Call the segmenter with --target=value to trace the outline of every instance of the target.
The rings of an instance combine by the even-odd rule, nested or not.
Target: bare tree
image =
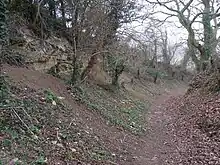
[[[217,8],[217,1],[213,0],[204,0],[200,1],[192,0],[185,1],[179,0],[170,0],[172,1],[164,0],[145,0],[149,3],[155,6],[161,6],[163,9],[159,12],[167,15],[167,18],[172,17],[176,17],[179,21],[182,26],[187,30],[188,34],[188,46],[190,51],[190,55],[192,59],[195,64],[198,71],[206,69],[208,64],[211,57],[215,55],[216,46],[219,40],[217,37],[217,33],[219,26],[216,19],[220,17],[220,7]],[[201,36],[198,36],[197,32],[193,25],[197,23],[198,24],[202,24],[203,27]],[[200,53],[199,58],[194,51],[195,47]],[[197,40],[198,37],[202,37],[202,40]],[[204,43],[200,45],[199,41],[202,42]],[[213,25],[214,22],[214,27]]]

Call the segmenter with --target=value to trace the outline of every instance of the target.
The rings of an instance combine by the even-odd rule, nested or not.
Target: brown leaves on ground
[[[14,153],[16,150],[9,149],[9,152],[5,151],[6,155],[13,159],[14,158],[22,155],[30,162],[35,160],[39,157],[40,160],[47,160],[48,164],[55,164],[56,161],[60,164],[75,164],[79,163],[102,164],[115,164],[110,161],[119,163],[121,165],[151,165],[162,165],[166,164],[173,165],[220,165],[220,99],[219,94],[201,94],[197,89],[203,86],[193,86],[193,90],[183,97],[175,97],[179,95],[180,86],[174,90],[174,93],[166,92],[155,101],[151,111],[147,115],[149,130],[147,134],[141,137],[133,135],[126,131],[110,126],[96,113],[90,111],[82,105],[78,105],[65,88],[65,84],[59,80],[49,75],[42,74],[38,72],[24,68],[18,68],[6,67],[4,71],[18,84],[26,85],[29,87],[27,91],[19,91],[17,88],[13,89],[13,94],[25,100],[29,99],[29,103],[36,103],[26,110],[30,115],[40,123],[38,136],[40,137],[40,142],[36,143],[21,131],[22,138],[17,138],[9,144],[9,141],[5,141],[5,144],[16,146],[19,152]],[[40,94],[36,92],[42,89],[51,89],[57,96],[61,96],[65,98],[63,102],[71,107],[69,108],[58,103],[57,105],[45,104],[45,101]],[[23,128],[21,124],[18,120],[9,120],[15,122],[9,125],[20,126],[14,128]],[[38,123],[30,123],[29,119],[21,115],[22,119],[30,125],[38,126]],[[0,132],[0,139],[5,138],[9,138],[5,134]],[[11,117],[7,112],[3,118]],[[43,150],[44,152],[44,157],[40,157]],[[126,101],[123,105],[130,106]],[[201,81],[198,79],[199,83],[206,80],[207,78]],[[13,132],[10,133],[16,138]],[[210,87],[213,86],[208,83]],[[36,90],[30,91],[32,89]]]
[[[0,155],[0,163],[7,164],[10,162],[15,162],[13,164],[20,162],[23,164],[43,164],[60,165],[64,164],[79,165],[84,165],[92,162],[92,164],[113,164],[114,157],[104,145],[99,136],[93,133],[93,129],[84,124],[79,120],[79,116],[73,112],[73,110],[64,105],[58,99],[56,105],[53,105],[51,101],[47,99],[45,93],[27,87],[23,88],[18,85],[16,86],[10,86],[11,95],[7,105],[3,106],[0,106],[0,146],[1,150]],[[21,120],[10,111],[13,107],[21,119]],[[26,124],[29,130],[23,125]],[[33,134],[29,134],[31,130]]]
[[[191,82],[189,86],[190,86],[188,93],[192,93],[196,90],[198,90],[204,92],[205,94],[210,93],[214,93],[220,91],[220,73],[218,71],[208,70],[204,72],[202,72],[200,73],[195,76]]]
[[[175,117],[175,122],[169,124],[169,127],[172,134],[174,134],[174,142],[177,144],[180,156],[179,160],[175,160],[175,164],[194,165],[215,165],[220,164],[220,99],[219,94],[211,95],[202,95],[198,91],[193,93],[182,98],[177,98],[171,101],[171,107],[167,107],[167,110],[171,112]]]

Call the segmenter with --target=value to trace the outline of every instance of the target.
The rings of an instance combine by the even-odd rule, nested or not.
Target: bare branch
[[[203,14],[204,13],[198,13],[198,14],[194,16],[194,17],[190,22],[190,26],[192,26],[192,25],[199,16]]]
[[[181,11],[181,13],[184,13],[185,11],[185,9],[186,11],[191,4],[192,4],[193,0],[190,0],[184,7]]]
[[[158,0],[157,1],[159,5],[164,7],[169,10],[177,13],[180,13],[180,11],[179,11],[167,6],[166,3],[163,3]]]

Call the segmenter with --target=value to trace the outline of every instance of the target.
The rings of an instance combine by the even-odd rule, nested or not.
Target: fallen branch
[[[22,123],[30,132],[34,137],[35,135],[28,126],[22,119],[15,110],[15,108],[11,108],[12,111],[18,118]]]

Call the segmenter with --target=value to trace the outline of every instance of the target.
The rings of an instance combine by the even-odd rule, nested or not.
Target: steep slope
[[[201,74],[197,76],[194,80],[191,88],[183,98],[177,98],[170,102],[170,106],[166,109],[174,116],[175,121],[169,125],[171,132],[174,136],[174,142],[178,147],[178,149],[180,156],[178,159],[174,159],[175,164],[197,165],[213,165],[220,164],[220,124],[220,95],[217,89],[218,85],[218,79],[216,79],[215,73],[213,74]]]
[[[167,91],[154,102],[151,113],[146,113],[146,124],[148,125],[147,130],[145,135],[139,136],[133,134],[120,127],[111,124],[98,113],[90,110],[84,105],[77,103],[67,89],[65,83],[61,81],[61,80],[50,75],[26,68],[9,66],[5,65],[3,69],[6,74],[16,87],[19,92],[12,92],[16,97],[21,98],[22,95],[25,98],[34,99],[37,105],[42,102],[45,103],[45,97],[52,98],[50,92],[45,96],[45,91],[49,91],[50,91],[56,95],[52,97],[58,103],[51,106],[51,102],[35,108],[31,108],[28,114],[36,115],[40,123],[39,134],[37,134],[42,141],[36,143],[30,149],[31,141],[28,142],[29,146],[28,150],[24,146],[17,152],[12,152],[13,147],[5,153],[2,153],[1,159],[5,160],[5,161],[16,158],[23,159],[19,152],[27,153],[26,152],[32,153],[34,149],[34,153],[33,155],[27,154],[25,156],[29,163],[46,159],[48,164],[55,164],[55,162],[62,164],[68,163],[73,164],[84,164],[88,163],[93,164],[115,164],[126,165],[161,164],[166,159],[170,157],[170,152],[174,146],[169,146],[166,144],[171,144],[170,138],[167,134],[166,125],[169,118],[164,110],[164,104],[171,96],[180,94],[177,92],[171,93]],[[5,141],[4,137],[9,136],[7,132],[4,132],[2,142]],[[19,126],[18,129],[23,124],[17,118],[16,120]],[[13,146],[20,142],[15,139],[13,142]],[[59,101],[56,100],[56,98],[60,97],[64,98]],[[24,132],[25,136],[30,137],[29,140],[33,139]],[[184,93],[180,89],[180,93]],[[27,120],[27,124],[31,121]],[[35,151],[38,147],[38,152]]]

